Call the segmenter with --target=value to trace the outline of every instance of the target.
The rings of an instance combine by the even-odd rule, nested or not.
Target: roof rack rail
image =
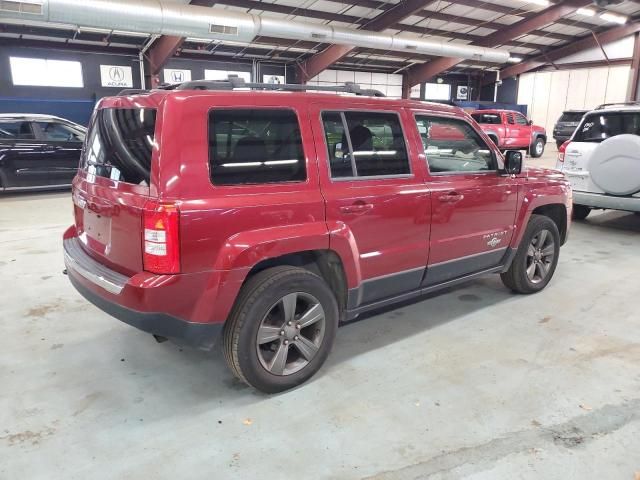
[[[224,90],[247,89],[261,90],[284,91],[320,91],[344,93],[348,93],[363,96],[384,97],[385,95],[378,90],[372,89],[363,89],[357,84],[353,82],[347,82],[343,85],[331,86],[325,86],[294,84],[280,84],[247,82],[236,75],[229,75],[226,80],[197,80],[174,84],[163,85],[157,88],[164,90]],[[144,93],[149,93],[149,90],[125,89],[118,94],[121,95],[130,95]]]
[[[602,104],[597,107],[596,106],[596,110],[604,109],[605,108],[615,106],[629,106],[640,105],[640,101],[631,101],[627,102],[617,102]]]

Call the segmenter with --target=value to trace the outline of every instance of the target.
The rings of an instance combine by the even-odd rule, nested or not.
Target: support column
[[[640,33],[635,33],[634,38],[634,48],[631,69],[630,82],[627,97],[628,101],[638,101],[640,98],[640,91],[639,93],[640,83]]]

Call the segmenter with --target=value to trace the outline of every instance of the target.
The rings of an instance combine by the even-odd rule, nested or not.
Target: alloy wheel
[[[297,372],[304,368],[317,354],[323,341],[325,329],[325,313],[321,303],[311,294],[300,292],[296,292],[285,295],[272,306],[262,320],[259,327],[256,339],[256,346],[259,360],[262,366],[273,375],[286,376]]]
[[[526,273],[528,278],[532,283],[537,284],[543,282],[549,274],[555,258],[555,242],[552,233],[548,230],[544,229],[537,233],[532,239],[527,251],[526,263]]]

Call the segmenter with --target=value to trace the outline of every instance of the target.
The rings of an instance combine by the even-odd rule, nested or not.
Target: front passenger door
[[[45,185],[66,185],[71,184],[77,170],[84,137],[84,132],[70,125],[55,121],[39,121],[34,123],[35,131],[43,146],[42,178]]]
[[[498,266],[506,256],[513,233],[518,194],[516,180],[506,175],[499,174],[497,155],[469,122],[456,117],[447,117],[416,113],[415,118],[429,169],[427,183],[432,193],[432,220],[428,266],[424,286],[433,285]],[[441,132],[455,130],[459,133],[454,139],[451,135],[441,136]]]

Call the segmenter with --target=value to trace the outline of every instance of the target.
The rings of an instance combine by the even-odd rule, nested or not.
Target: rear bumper
[[[577,191],[573,190],[573,203],[575,204],[588,206],[594,208],[598,208],[618,210],[640,212],[640,197],[618,197],[609,195]]]
[[[85,252],[76,236],[66,234],[63,242],[65,263],[70,281],[80,294],[103,311],[120,320],[143,331],[203,349],[210,349],[216,343],[241,282],[236,282],[234,272],[209,272],[175,275],[159,275],[143,272],[130,277],[110,269],[95,260]]]
[[[141,312],[130,309],[105,299],[83,285],[68,266],[68,272],[71,283],[82,296],[97,307],[117,319],[144,332],[174,340],[181,344],[184,344],[205,350],[209,350],[214,347],[221,335],[223,324],[192,323],[166,314]]]

